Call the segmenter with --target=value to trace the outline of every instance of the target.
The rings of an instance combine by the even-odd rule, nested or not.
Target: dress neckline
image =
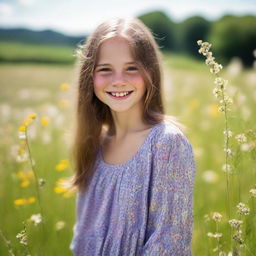
[[[100,157],[100,161],[104,166],[109,167],[115,168],[116,167],[122,167],[127,165],[131,163],[141,152],[147,143],[156,127],[160,126],[161,125],[165,123],[161,122],[153,126],[149,131],[146,136],[146,137],[143,142],[139,148],[139,150],[127,161],[123,163],[116,164],[112,164],[105,162],[102,151],[102,149],[100,146],[99,153]]]

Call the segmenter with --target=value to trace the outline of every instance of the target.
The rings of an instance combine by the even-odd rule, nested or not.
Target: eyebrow
[[[101,66],[103,66],[112,65],[108,63],[103,63],[101,64],[97,64],[96,67]],[[136,62],[132,61],[134,62],[128,62],[124,64],[136,64]]]

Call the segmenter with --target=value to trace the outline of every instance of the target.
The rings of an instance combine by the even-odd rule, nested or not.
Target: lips
[[[124,96],[115,96],[110,93],[112,92],[107,92],[108,95],[113,99],[118,100],[122,100],[127,98],[131,95],[133,91],[125,91],[129,93],[128,94]],[[120,93],[122,92],[117,92]]]

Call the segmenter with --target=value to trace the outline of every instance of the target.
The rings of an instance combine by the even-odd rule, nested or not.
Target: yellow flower
[[[36,198],[35,197],[32,197],[28,198],[22,198],[14,200],[14,204],[18,206],[23,205],[34,203],[36,200]]]
[[[60,85],[60,89],[63,91],[69,90],[70,88],[69,84],[65,83],[64,83]]]
[[[28,201],[28,203],[33,203],[37,200],[36,199],[35,197],[31,197],[27,199]]]
[[[209,106],[209,112],[210,116],[215,117],[219,116],[218,105],[219,104],[213,104]]]
[[[26,199],[22,198],[20,199],[18,199],[14,200],[14,204],[17,205],[17,206],[26,204]]]
[[[32,119],[27,119],[25,120],[21,123],[25,126],[27,126],[31,124],[32,123]]]
[[[26,187],[30,184],[30,180],[34,178],[34,174],[32,170],[28,171],[25,171],[21,170],[16,173],[16,174],[18,178],[22,181],[20,185],[22,187]]]
[[[20,147],[18,150],[18,155],[22,155],[26,153],[26,150],[24,148]]]
[[[23,180],[23,182],[19,185],[22,187],[27,187],[30,183],[30,181],[26,179],[27,180]]]
[[[64,107],[68,106],[69,101],[67,100],[60,100],[58,104],[59,104],[59,106],[64,108]]]
[[[47,126],[49,124],[50,120],[48,117],[42,117],[41,120],[41,125],[43,126]]]
[[[68,166],[69,165],[69,161],[67,160],[62,160],[55,166],[55,170],[57,171],[61,171],[65,170]]]
[[[66,189],[61,187],[55,187],[54,189],[55,193],[59,194],[62,193],[66,192]]]
[[[23,125],[19,127],[19,132],[25,132],[26,130],[26,126]]]
[[[29,119],[34,120],[36,117],[36,113],[31,113],[26,117]]]

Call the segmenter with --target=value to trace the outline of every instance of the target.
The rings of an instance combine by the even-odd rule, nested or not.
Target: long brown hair
[[[71,181],[71,186],[80,190],[85,190],[87,189],[94,170],[97,152],[101,144],[105,132],[114,133],[115,129],[113,119],[109,107],[98,99],[94,93],[93,84],[93,73],[97,59],[98,50],[102,42],[110,38],[118,36],[127,40],[134,58],[139,65],[147,88],[144,98],[143,120],[145,124],[154,125],[161,122],[165,119],[162,95],[162,56],[158,46],[150,30],[137,18],[128,18],[124,19],[118,18],[113,18],[99,25],[91,35],[87,39],[85,44],[79,45],[76,54],[78,58],[79,68],[79,75],[76,101],[76,120],[74,136],[71,148],[75,173]],[[175,118],[169,116],[169,120],[182,128],[182,125],[175,121]]]

